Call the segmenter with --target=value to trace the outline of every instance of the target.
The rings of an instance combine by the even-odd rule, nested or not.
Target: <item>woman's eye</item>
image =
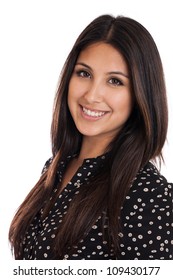
[[[78,70],[80,71],[76,71],[77,75],[80,77],[86,78],[90,78],[90,75],[87,71],[83,70]]]
[[[118,79],[116,78],[111,78],[109,81],[109,83],[116,86],[120,86],[124,84]]]

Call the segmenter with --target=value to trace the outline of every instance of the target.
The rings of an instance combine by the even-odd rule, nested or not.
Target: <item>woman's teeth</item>
[[[95,117],[99,117],[103,116],[106,112],[102,112],[98,111],[100,112],[92,111],[83,107],[82,108],[82,109],[84,113],[85,114],[89,116]]]

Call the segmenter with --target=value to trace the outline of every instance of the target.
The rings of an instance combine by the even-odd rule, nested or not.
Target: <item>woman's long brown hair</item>
[[[108,159],[101,173],[94,178],[87,187],[83,186],[78,194],[70,205],[69,210],[65,216],[63,222],[57,231],[55,242],[55,255],[57,259],[61,259],[69,247],[73,247],[88,232],[95,221],[101,213],[106,213],[109,218],[109,238],[114,245],[115,253],[118,251],[118,235],[120,228],[119,216],[126,195],[133,180],[138,172],[149,160],[162,159],[162,149],[166,139],[168,118],[165,84],[162,64],[158,50],[152,37],[146,29],[139,23],[132,19],[122,16],[114,17],[110,15],[104,15],[97,18],[87,26],[77,39],[67,59],[63,68],[59,85],[55,99],[53,117],[51,129],[53,160],[48,169],[41,177],[19,208],[11,224],[9,234],[9,238],[16,259],[22,259],[22,241],[31,222],[40,209],[43,207],[45,216],[51,208],[53,201],[49,199],[53,189],[57,183],[56,176],[57,167],[60,161],[70,154],[74,154],[80,150],[82,140],[82,136],[75,126],[67,105],[68,86],[77,59],[81,51],[88,46],[97,42],[104,42],[110,44],[121,52],[128,66],[134,99],[134,108],[131,115],[119,134],[109,145],[106,150],[111,150],[111,155]]]

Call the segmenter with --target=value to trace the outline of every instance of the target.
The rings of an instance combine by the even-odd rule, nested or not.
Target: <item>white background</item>
[[[173,22],[171,1],[147,0],[87,0],[83,1],[77,0],[70,1],[64,0],[10,0],[0,0],[0,130],[0,168],[1,172],[0,179],[0,257],[5,264],[11,259],[11,255],[8,240],[8,231],[11,220],[18,206],[39,178],[42,167],[51,154],[50,139],[50,129],[53,101],[60,71],[67,56],[76,38],[86,25],[97,16],[107,13],[115,15],[123,15],[131,17],[142,23],[151,33],[159,49],[163,63],[167,88],[170,119],[168,137],[168,142],[165,146],[164,151],[166,165],[162,165],[162,172],[172,183],[173,177],[171,158],[173,154],[173,132],[171,128],[173,124],[173,84],[172,80],[173,70],[173,47],[172,30]]]

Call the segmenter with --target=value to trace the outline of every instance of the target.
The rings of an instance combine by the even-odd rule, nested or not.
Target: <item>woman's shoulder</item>
[[[158,169],[153,163],[149,162],[137,173],[137,174],[133,182],[131,187],[133,192],[140,191],[148,192],[163,191],[168,191],[169,193],[173,193],[173,183],[169,183],[166,178],[162,175]]]
[[[41,174],[43,175],[48,169],[53,160],[53,157],[50,157],[45,163],[42,169]]]
[[[153,165],[150,161],[146,166],[139,171],[131,186],[127,194],[124,202],[122,215],[126,217],[130,212],[134,219],[142,217],[146,219],[151,219],[153,216],[153,220],[158,217],[162,217],[164,220],[168,220],[168,223],[171,224],[172,217],[173,201],[173,184],[168,182],[166,178],[161,174],[154,164]]]

